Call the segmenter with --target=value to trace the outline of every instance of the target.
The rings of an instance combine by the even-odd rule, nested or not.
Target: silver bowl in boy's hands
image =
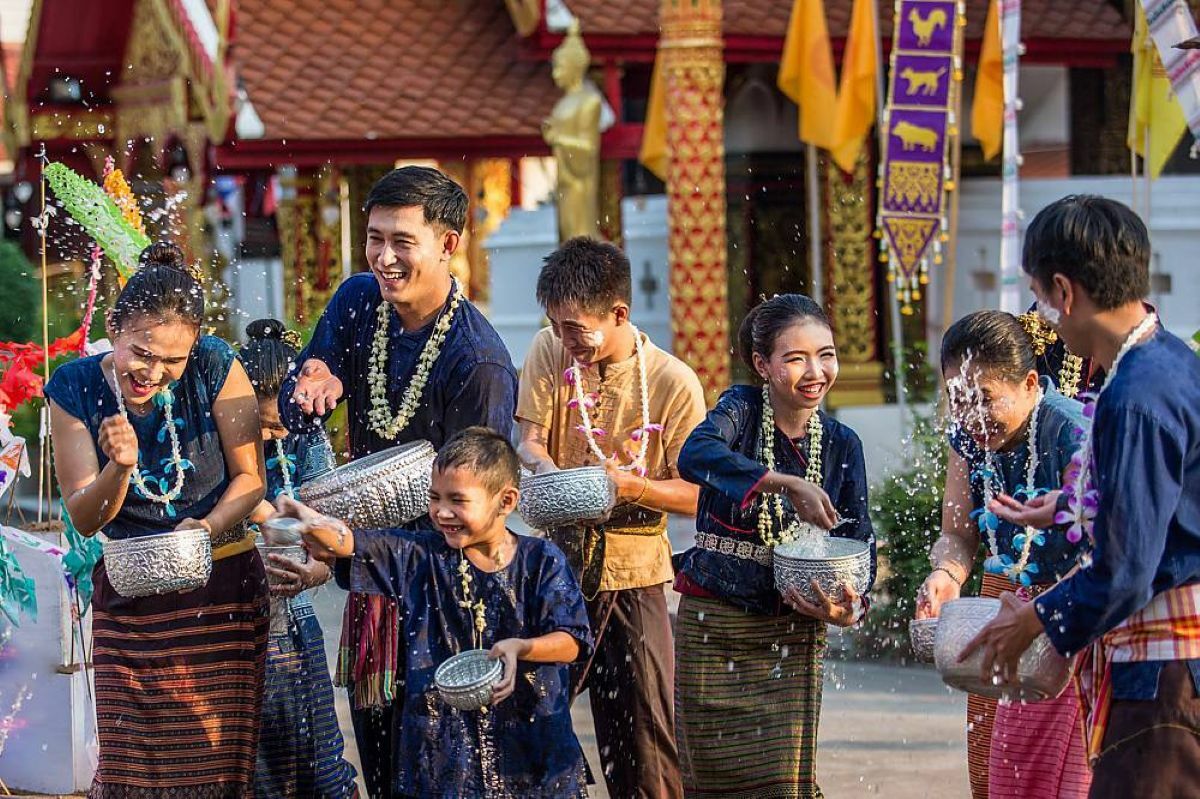
[[[352,529],[376,529],[402,526],[428,513],[432,468],[437,453],[429,442],[422,440],[390,448],[346,464],[300,487],[299,500],[317,512],[343,521]]]
[[[920,663],[934,663],[934,651],[936,635],[939,619],[934,617],[923,619],[913,619],[909,621],[909,633],[911,646],[915,657]]]
[[[103,559],[108,578],[115,591],[123,597],[139,597],[163,594],[199,588],[207,583],[212,571],[211,536],[204,528],[192,528],[150,535],[105,541]]]
[[[519,508],[520,515],[531,527],[541,530],[550,530],[568,525],[601,522],[608,518],[616,503],[616,486],[603,467],[591,466],[554,471],[525,477],[521,482]]]
[[[500,660],[490,658],[487,650],[475,649],[456,654],[445,661],[435,671],[434,682],[443,700],[452,707],[465,711],[478,710],[490,704],[495,686],[500,682],[503,675],[503,665]]]
[[[842,599],[841,585],[849,584],[860,597],[869,588],[871,559],[870,546],[866,542],[834,536],[823,537],[820,548],[815,549],[809,536],[777,545],[772,552],[775,583],[781,595],[794,588],[802,598],[818,606],[822,602],[812,586],[814,580],[825,594],[836,602]]]

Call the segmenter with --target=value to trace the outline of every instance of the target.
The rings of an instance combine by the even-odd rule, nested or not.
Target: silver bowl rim
[[[427,461],[431,462],[436,456],[436,451],[428,440],[420,439],[379,451],[351,461],[340,466],[303,485],[299,490],[302,499],[319,499],[333,493],[341,493],[349,482],[360,482],[370,479],[371,472],[387,462],[403,457],[399,464],[407,467],[417,466]]]
[[[455,694],[463,694],[473,692],[488,684],[494,684],[503,674],[503,663],[498,659],[487,658],[488,650],[478,649],[471,649],[453,655],[441,663],[434,672],[434,684],[440,692]],[[479,681],[466,685],[453,686],[444,684],[441,678],[448,669],[463,661],[477,660],[486,659],[493,664]]]
[[[596,479],[601,478],[611,485],[612,480],[603,466],[583,466],[556,470],[539,474],[528,475],[522,478],[520,486],[522,492],[529,490],[536,490],[561,481],[572,481],[577,478]]]
[[[806,558],[788,554],[785,548],[783,552],[779,550],[795,542],[790,541],[779,544],[774,547],[773,554],[774,560],[786,564],[827,564],[858,560],[870,554],[870,544],[861,540],[837,536],[829,536],[830,542],[838,541],[837,547],[853,550],[842,554],[837,554],[826,557],[814,558]]]
[[[182,530],[175,530],[139,536],[133,536],[116,539],[107,539],[104,543],[104,553],[118,553],[123,549],[136,546],[151,545],[169,538],[184,540],[207,540],[211,546],[211,536],[208,531],[202,528],[190,528]]]

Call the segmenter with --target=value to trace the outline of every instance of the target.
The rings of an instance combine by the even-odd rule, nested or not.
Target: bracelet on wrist
[[[960,588],[962,588],[964,581],[947,568],[943,566],[937,566],[932,569],[932,572],[937,572],[939,571],[944,573]]]
[[[649,486],[649,479],[643,475],[642,478],[642,486],[639,494],[632,502],[632,504],[639,504],[644,498]]]

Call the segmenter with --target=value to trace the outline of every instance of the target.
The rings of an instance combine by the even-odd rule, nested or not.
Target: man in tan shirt
[[[670,544],[666,534],[667,513],[696,514],[698,488],[680,478],[675,464],[684,441],[705,414],[703,391],[696,374],[681,361],[656,346],[630,322],[631,282],[629,261],[616,246],[581,237],[572,239],[547,257],[538,281],[537,296],[552,325],[536,334],[522,369],[516,415],[521,437],[519,452],[526,466],[537,472],[603,463],[617,486],[618,506],[605,525],[546,531],[568,554],[580,574],[596,644],[592,660],[577,671],[576,691],[588,687],[605,778],[613,799],[682,797],[673,720],[673,650],[664,584],[673,579]],[[591,430],[580,411],[581,394]]]

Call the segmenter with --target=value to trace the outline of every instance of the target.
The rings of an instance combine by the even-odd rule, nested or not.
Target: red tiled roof
[[[239,4],[233,58],[251,101],[265,128],[265,140],[435,139],[488,136],[540,136],[540,125],[560,93],[551,81],[549,64],[517,60],[518,38],[502,0],[414,0],[402,3],[391,0],[259,0]]]
[[[1132,30],[1114,7],[1104,0],[1026,0],[1022,4],[1022,30],[1025,38],[1067,39],[1128,40]],[[658,3],[647,0],[570,0],[570,10],[579,18],[581,30],[585,37],[590,34],[623,35],[658,34]],[[792,5],[788,0],[726,0],[724,7],[725,35],[784,37]],[[827,0],[826,5],[827,23],[831,37],[844,37],[848,28],[853,0]],[[967,0],[967,38],[980,38],[986,14],[988,0]],[[892,18],[890,3],[880,3],[883,9],[882,32],[885,37],[891,36]]]

